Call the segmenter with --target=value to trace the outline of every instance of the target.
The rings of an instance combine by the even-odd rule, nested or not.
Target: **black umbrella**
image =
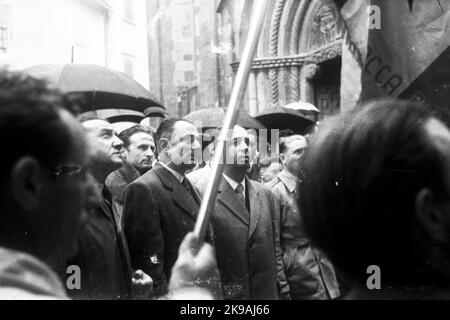
[[[223,108],[217,108],[206,108],[202,109],[192,112],[184,117],[184,119],[197,123],[202,127],[203,131],[210,128],[221,128],[223,124],[225,117],[225,112]],[[245,110],[240,109],[238,113],[237,120],[236,124],[244,128],[249,129],[265,129],[264,125],[244,111]]]
[[[202,109],[192,112],[183,118],[196,124],[198,128],[201,127],[203,136],[202,143],[202,148],[205,149],[215,138],[208,135],[204,132],[209,129],[216,128],[222,128],[225,116],[225,112],[223,108],[214,107],[212,108],[206,108]],[[265,128],[259,121],[252,117],[244,110],[240,109],[238,113],[236,124],[244,128],[249,129],[254,129],[256,130]]]
[[[64,92],[70,94],[78,94],[83,97],[82,112],[103,109],[128,109],[143,112],[150,107],[159,107],[165,109],[160,102],[146,89],[131,77],[119,71],[111,70],[101,66],[85,64],[46,64],[34,66],[24,70],[28,74],[37,78],[44,78]]]
[[[128,122],[139,123],[144,119],[144,116],[134,115],[115,115],[117,116],[112,116],[108,118],[109,122],[112,123]]]
[[[167,110],[162,107],[154,106],[156,107],[150,107],[144,110],[144,113],[146,117],[156,117],[165,118],[168,114]]]
[[[269,129],[280,129],[278,130],[290,129],[298,134],[305,135],[309,133],[313,128],[315,124],[314,121],[311,120],[302,115],[299,111],[287,108],[278,107],[274,108],[270,108],[265,110],[255,117],[258,120],[263,124]]]

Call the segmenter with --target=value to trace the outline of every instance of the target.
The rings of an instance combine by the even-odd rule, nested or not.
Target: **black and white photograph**
[[[450,0],[0,0],[0,132],[4,147],[0,156],[0,300],[147,300],[151,309],[158,304],[178,318],[274,318],[276,301],[295,308],[301,300],[450,300]]]

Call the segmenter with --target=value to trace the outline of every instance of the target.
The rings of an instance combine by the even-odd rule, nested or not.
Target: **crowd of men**
[[[237,124],[228,137],[225,153],[226,160],[204,243],[192,233],[207,182],[212,176],[209,162],[199,169],[197,155],[201,153],[201,135],[190,121],[172,118],[163,120],[155,133],[143,125],[135,125],[117,135],[111,123],[104,119],[82,117],[77,112],[77,103],[43,81],[21,73],[2,70],[0,74],[0,132],[5,138],[6,147],[0,162],[0,299],[232,299],[245,300],[370,298],[380,296],[384,298],[448,298],[450,277],[450,134],[446,113],[430,106],[395,100],[373,102],[328,120],[309,138],[289,133],[280,138],[279,171],[266,183],[254,165],[258,153],[256,137]],[[371,291],[366,285],[368,267],[374,265],[382,272],[382,290]],[[73,275],[67,270],[79,270],[79,286],[68,286]],[[207,148],[214,154],[214,142]]]

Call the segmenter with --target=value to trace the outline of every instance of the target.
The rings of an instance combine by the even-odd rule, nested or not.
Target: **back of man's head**
[[[0,134],[4,137],[3,148],[4,152],[0,158],[0,175],[2,183],[7,181],[13,162],[24,155],[34,156],[44,166],[50,167],[56,165],[61,157],[66,154],[70,147],[68,134],[61,121],[60,113],[63,107],[74,114],[77,108],[57,90],[49,88],[45,81],[32,78],[20,73],[0,70]]]
[[[328,253],[334,263],[355,278],[365,282],[368,276],[366,272],[370,265],[380,266],[384,282],[397,284],[410,283],[418,273],[420,262],[417,244],[417,213],[418,196],[422,190],[428,190],[433,197],[433,201],[440,201],[449,192],[444,172],[445,164],[442,154],[435,145],[427,131],[427,125],[436,115],[431,109],[407,102],[389,100],[372,103],[325,123],[321,129],[314,136],[304,158],[303,166],[305,173],[305,178],[299,186],[301,196],[299,203],[308,232],[314,241]]]

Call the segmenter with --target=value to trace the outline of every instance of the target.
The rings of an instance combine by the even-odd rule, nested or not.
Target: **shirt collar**
[[[225,174],[223,172],[223,176],[226,181],[227,181],[234,191],[236,191],[237,186],[240,184],[243,186],[244,193],[245,195],[245,177],[241,182],[237,182],[232,179]]]
[[[283,183],[292,194],[295,190],[298,180],[297,178],[288,171],[285,169],[278,174],[278,177]]]
[[[170,172],[181,184],[184,178],[184,176],[174,170],[170,168],[166,165],[164,163],[160,162],[160,164]]]

